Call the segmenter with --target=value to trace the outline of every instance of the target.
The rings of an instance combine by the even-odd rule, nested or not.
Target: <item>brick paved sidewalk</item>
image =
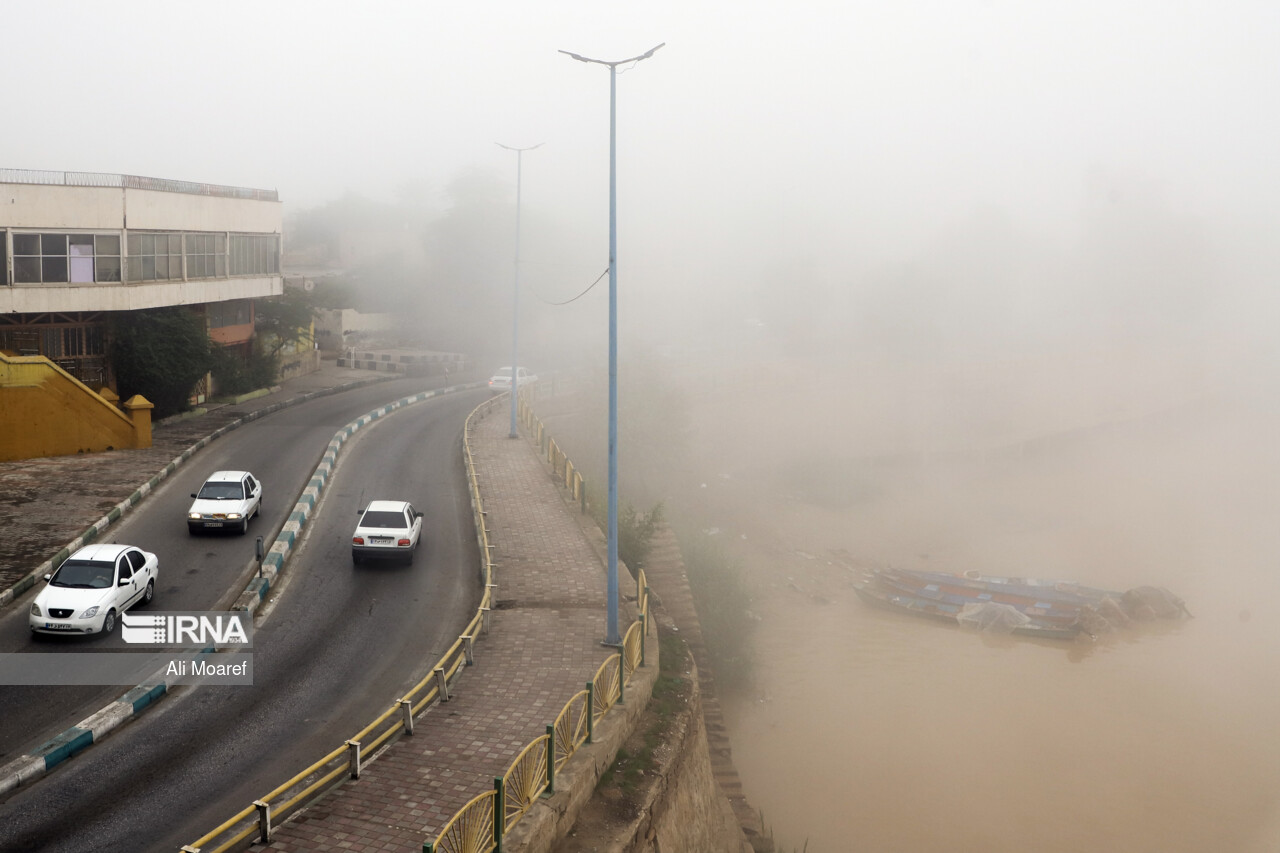
[[[492,789],[494,776],[501,776],[521,749],[544,732],[570,697],[582,689],[611,651],[600,644],[605,632],[605,574],[597,553],[529,441],[507,439],[509,423],[497,408],[473,430],[473,452],[495,552],[497,594],[489,634],[476,642],[475,665],[462,672],[449,703],[433,706],[415,722],[414,735],[402,737],[362,771],[361,779],[348,781],[279,829],[268,849],[279,851],[377,850],[417,853],[470,798]]]

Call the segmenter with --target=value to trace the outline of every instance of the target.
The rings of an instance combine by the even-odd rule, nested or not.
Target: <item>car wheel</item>
[[[352,561],[354,565],[360,565],[362,561],[361,555],[353,551],[352,556]]]
[[[116,611],[111,608],[104,619],[102,630],[102,634],[110,634],[114,631],[116,619]]]
[[[248,533],[249,520],[246,516],[241,522],[239,532],[242,536]]]
[[[148,604],[154,599],[154,581],[149,580],[141,600],[142,605]]]
[[[408,553],[405,559],[406,565],[411,565],[414,563],[417,547],[416,544]]]

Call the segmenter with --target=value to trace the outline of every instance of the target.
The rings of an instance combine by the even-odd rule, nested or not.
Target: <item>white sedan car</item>
[[[407,501],[374,500],[360,513],[361,517],[352,537],[352,561],[358,565],[364,558],[388,558],[399,559],[412,564],[421,536],[423,513],[414,509]]]
[[[64,562],[54,574],[45,576],[48,585],[37,595],[29,610],[29,626],[32,632],[51,633],[112,633],[121,613],[138,603],[146,604],[153,600],[158,573],[157,555],[129,545],[93,544],[80,549]]]
[[[495,393],[510,391],[512,371],[511,366],[503,366],[490,378],[488,383],[491,391]],[[523,367],[517,367],[518,386],[522,388],[537,381],[538,377]]]
[[[262,484],[248,471],[217,471],[209,477],[198,492],[191,495],[195,500],[188,510],[187,522],[190,534],[212,529],[231,529],[243,534],[247,532],[249,519],[260,513],[263,490]]]

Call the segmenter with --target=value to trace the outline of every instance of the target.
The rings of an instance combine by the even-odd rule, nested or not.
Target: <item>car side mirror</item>
[[[127,586],[129,583],[129,579],[123,578],[118,581],[117,586]]]
[[[190,497],[194,499],[197,497],[196,493],[191,493]]]
[[[47,582],[51,581],[52,575],[50,572],[49,574],[47,574],[43,575],[43,580]]]

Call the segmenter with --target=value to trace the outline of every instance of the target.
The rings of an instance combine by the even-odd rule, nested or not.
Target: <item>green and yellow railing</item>
[[[551,466],[556,475],[585,514],[587,507],[587,496],[585,480],[573,463],[550,435],[541,420],[537,418],[523,396],[518,401],[517,413],[519,420],[534,437],[538,445],[540,452]]]
[[[502,850],[503,838],[541,797],[554,794],[556,773],[581,745],[593,741],[595,724],[616,705],[624,703],[626,686],[636,669],[645,665],[645,642],[649,629],[649,591],[644,573],[641,569],[637,574],[638,617],[627,630],[618,651],[601,664],[592,680],[566,703],[553,724],[547,725],[546,732],[525,746],[502,777],[494,777],[494,787],[469,801],[443,828],[434,840],[423,843],[423,853],[485,853]]]

